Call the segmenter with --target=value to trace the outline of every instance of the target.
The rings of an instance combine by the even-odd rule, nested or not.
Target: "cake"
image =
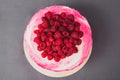
[[[76,72],[78,71],[85,65],[89,58],[91,53],[92,47],[92,34],[90,26],[86,18],[83,16],[76,10],[66,6],[54,5],[56,6],[45,7],[47,8],[42,9],[36,13],[35,14],[31,19],[27,26],[26,30],[25,30],[23,43],[25,55],[29,63],[39,72],[45,75],[52,77],[63,77],[71,75]],[[50,20],[49,25],[45,23],[43,23],[46,19],[43,18],[44,17],[46,18],[47,14],[49,15],[49,13],[53,15],[62,15],[59,17],[63,16],[63,18],[60,18],[53,16],[52,19],[54,19],[53,23],[50,22],[52,22],[51,19]],[[40,37],[40,38],[41,43],[37,43],[36,39],[36,35],[37,37],[43,35],[43,32],[41,31],[43,30],[45,34],[45,31],[47,31],[46,34],[48,34],[48,31],[53,31],[52,34],[54,37],[51,38],[50,36],[51,34],[45,38],[43,37],[45,36]],[[69,41],[70,38],[74,38],[73,43],[71,40],[72,46],[73,47],[70,47],[71,45]],[[38,48],[44,41],[45,45],[45,46],[43,45],[41,46],[45,48]],[[45,53],[46,47],[47,46],[49,46],[49,51]],[[70,24],[75,25],[71,27],[74,27],[75,28],[67,28],[66,27],[69,27]],[[53,25],[57,25],[58,28],[52,29]],[[78,35],[73,33],[78,32],[81,34],[79,36],[75,36]],[[55,47],[57,46],[55,45],[60,45],[60,49]],[[44,26],[44,31],[43,29],[41,30],[41,25]],[[55,49],[57,54],[57,55],[54,56],[53,51],[55,54]],[[55,23],[55,21],[56,19],[59,23],[60,24]],[[47,19],[47,20],[52,17],[50,16],[48,16]],[[49,41],[47,40],[52,41],[47,44],[46,42]],[[63,49],[64,46],[68,46],[67,47]],[[61,27],[64,28],[66,29],[61,29],[60,29]],[[60,34],[60,35],[56,33],[58,33],[59,30]],[[68,43],[65,44],[65,41],[66,43],[68,39]],[[51,28],[47,28],[50,26],[51,26]],[[76,41],[75,43],[75,40],[78,40],[78,42]],[[58,35],[56,37],[55,33],[56,34]],[[67,33],[64,31],[68,31]],[[66,24],[63,23],[66,22]],[[74,26],[78,26],[77,27],[75,27]],[[59,40],[57,39],[58,37],[59,39]],[[43,41],[41,41],[42,38]],[[70,17],[65,17],[68,16]],[[64,22],[59,22],[62,21]],[[60,36],[63,35],[65,36]],[[66,41],[64,40],[67,39]],[[51,43],[53,44],[48,44]],[[61,53],[59,52],[62,51]],[[67,24],[67,26],[65,25]],[[78,25],[77,24],[78,22]],[[64,55],[61,55],[62,54]]]

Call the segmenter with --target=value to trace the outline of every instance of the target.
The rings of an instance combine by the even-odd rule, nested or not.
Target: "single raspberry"
[[[47,53],[51,55],[52,55],[53,51],[51,50]]]
[[[53,58],[53,56],[51,55],[49,55],[47,56],[48,60],[52,60]]]
[[[63,19],[67,16],[66,15],[63,11],[60,15]]]
[[[47,36],[45,35],[46,36],[41,36],[41,41],[45,41],[44,42],[47,40]]]
[[[77,28],[76,26],[74,30],[76,31],[80,31],[80,27],[77,26]]]
[[[45,41],[47,38],[45,31],[44,33],[43,31],[40,35],[40,37],[41,41]]]
[[[51,28],[44,28],[44,32],[46,33],[51,30],[49,29]]]
[[[61,59],[67,58],[66,57],[66,55],[64,54],[62,54],[60,55]]]
[[[67,27],[69,31],[70,31],[74,30],[74,26],[70,24],[71,25],[67,25],[69,26]]]
[[[51,29],[52,32],[55,32],[57,30],[57,26],[52,26]]]
[[[43,17],[41,18],[43,22],[48,22],[48,19],[45,17]]]
[[[63,40],[59,38],[60,39],[56,39],[55,43],[57,44],[55,45],[60,45],[64,42],[61,41]]]
[[[58,56],[59,55],[61,59],[65,58],[66,56],[62,50],[59,50],[58,52]]]
[[[61,61],[60,60],[60,57],[58,56],[54,56],[54,60],[57,62]]]
[[[67,57],[72,55],[73,53],[73,52],[69,50],[67,54],[66,52],[66,55]]]
[[[51,47],[53,51],[57,51],[55,47],[56,47],[56,45],[52,45]]]
[[[59,20],[60,19],[60,15],[58,14],[56,14],[53,16],[54,20]]]
[[[71,52],[76,53],[78,52],[78,48],[74,46],[75,47],[73,47],[68,50],[71,50]]]
[[[41,49],[45,49],[46,47],[46,46],[45,42],[41,42],[39,45]]]
[[[63,36],[69,36],[69,32],[65,31],[62,32]]]
[[[57,38],[61,38],[62,36],[60,32],[58,31],[57,30],[54,34],[54,36],[57,40]]]
[[[61,31],[61,32],[67,30],[64,28],[66,27],[60,26],[58,30]]]
[[[78,22],[74,22],[74,26],[76,27],[80,27],[80,23]]]
[[[61,50],[61,46],[59,45],[60,46],[55,46],[55,48],[57,51]]]
[[[67,42],[66,47],[70,48],[74,45],[72,43],[68,43]]]
[[[36,34],[39,34],[40,33],[39,30],[34,30],[35,35]]]
[[[46,21],[45,21],[41,24],[43,28],[48,28],[49,27],[49,23]]]
[[[49,38],[50,43],[51,42],[55,41],[54,40],[54,39],[51,35]]]
[[[40,31],[41,33],[44,29],[40,23],[38,26],[39,33]]]
[[[40,51],[44,50],[39,46],[37,46],[37,50]]]
[[[69,43],[69,39],[67,38],[64,39],[64,44],[68,44]]]
[[[55,21],[54,24],[54,26],[60,26],[60,23],[57,21]]]
[[[59,49],[57,54],[60,56],[65,53],[60,49],[60,51]]]
[[[72,42],[76,45],[80,45],[82,41],[81,39],[76,39]]]
[[[52,44],[50,41],[46,41],[46,46],[51,46]]]
[[[48,11],[49,12],[45,13],[45,17],[48,19],[51,19],[52,17],[52,12]]]
[[[48,52],[52,50],[52,48],[51,47],[47,47],[43,50],[47,52]]]
[[[63,45],[62,50],[65,54],[68,50],[69,49],[65,46],[64,47]]]
[[[47,34],[48,37],[53,35],[54,34],[50,31],[48,31]]]
[[[50,20],[49,21],[50,25],[53,26],[54,24],[54,20],[52,19]]]
[[[46,53],[45,51],[41,53],[41,55],[44,59],[47,55],[47,51]]]
[[[67,17],[69,20],[74,21],[74,16],[71,14],[70,13]]]
[[[41,42],[39,38],[40,37],[35,37],[34,39],[34,43],[35,42],[38,44]]]
[[[71,37],[75,38],[79,38],[79,33],[77,31],[73,31],[71,35]]]
[[[67,24],[68,25],[73,23],[73,21],[72,21],[67,18],[66,17],[65,21]]]
[[[71,37],[69,39],[70,44],[71,43],[75,40]]]
[[[64,27],[68,26],[67,22],[66,21],[62,21],[62,24]]]
[[[51,55],[56,56],[58,55],[57,52],[52,52],[54,53]]]
[[[83,33],[84,34],[82,31],[79,31],[79,38],[83,37]]]

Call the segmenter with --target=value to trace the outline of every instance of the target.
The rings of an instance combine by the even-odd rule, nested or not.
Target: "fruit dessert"
[[[86,18],[81,15],[78,11],[73,9],[66,6],[51,6],[40,10],[32,17],[25,31],[24,36],[24,48],[25,54],[30,64],[39,72],[48,76],[55,77],[62,77],[70,75],[76,72],[82,68],[88,60],[91,53],[92,45],[92,35],[90,27]]]

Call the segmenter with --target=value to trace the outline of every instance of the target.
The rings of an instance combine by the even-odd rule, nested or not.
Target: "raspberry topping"
[[[80,30],[80,23],[76,21],[75,22],[75,18],[74,15],[70,14],[67,14],[63,12],[59,14],[51,13],[53,12],[49,11],[45,13],[45,14],[41,19],[42,21],[43,22],[38,25],[38,29],[34,30],[34,32],[36,35],[35,39],[34,37],[34,42],[38,45],[37,48],[38,51],[44,51],[41,54],[42,57],[45,58],[47,57],[48,60],[54,60],[55,62],[59,62],[60,60],[70,56],[73,55],[73,54],[78,52],[78,48],[76,46],[81,44],[82,43],[82,39],[81,39],[84,35],[83,31]]]

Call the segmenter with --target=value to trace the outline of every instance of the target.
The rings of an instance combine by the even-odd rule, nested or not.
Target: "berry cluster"
[[[48,60],[52,60],[53,59],[57,62],[58,62],[62,59],[72,55],[73,53],[77,53],[78,51],[77,47],[76,46],[76,45],[80,45],[82,41],[80,38],[83,36],[83,32],[80,29],[80,23],[76,21],[75,20],[73,15],[72,14],[68,14],[67,16],[67,14],[63,12],[60,14],[55,14],[49,11],[47,12],[46,12],[44,16],[40,19],[42,19],[42,23],[38,25],[38,29],[36,30],[34,30],[34,32],[37,36],[34,38],[34,42],[38,44],[37,49],[40,51],[44,51],[41,54],[41,55],[44,59],[46,56]]]

